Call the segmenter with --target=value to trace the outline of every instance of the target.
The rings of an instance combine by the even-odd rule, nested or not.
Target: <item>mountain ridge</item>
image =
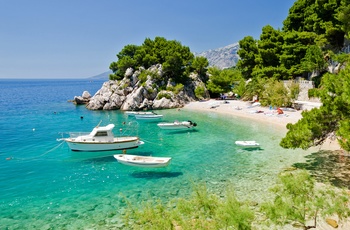
[[[109,80],[109,74],[110,74],[113,72],[110,70],[107,71],[102,73],[91,77],[88,77],[88,79],[95,80]]]
[[[219,69],[223,69],[232,67],[236,65],[239,59],[239,54],[238,56],[237,52],[239,48],[239,44],[238,43],[235,43],[222,47],[215,49],[210,49],[210,50],[199,53],[194,53],[195,56],[202,56],[207,58],[209,63],[210,68],[211,67],[218,67]]]

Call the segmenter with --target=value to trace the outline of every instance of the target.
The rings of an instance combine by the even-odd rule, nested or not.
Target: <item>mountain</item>
[[[235,66],[236,66],[237,63],[239,59],[237,52],[239,48],[239,44],[238,43],[234,43],[227,46],[211,50],[206,51],[199,53],[194,53],[195,56],[202,56],[207,58],[209,62],[209,66],[215,66],[221,69],[229,68]]]
[[[107,80],[105,81],[109,80],[109,74],[113,73],[112,72],[111,70],[108,71],[95,76],[90,77],[87,79],[96,80]]]

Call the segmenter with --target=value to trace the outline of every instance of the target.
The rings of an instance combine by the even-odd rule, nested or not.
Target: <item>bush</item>
[[[205,98],[206,94],[205,93],[205,88],[202,86],[198,86],[197,88],[196,86],[194,93],[195,91],[195,95],[198,99],[202,99]]]
[[[288,223],[296,223],[302,225],[304,229],[316,228],[317,218],[321,216],[337,214],[340,219],[346,218],[350,215],[350,211],[348,206],[349,196],[344,192],[337,193],[328,187],[317,187],[314,180],[306,170],[299,170],[301,171],[283,173],[279,176],[279,180],[276,186],[270,190],[275,194],[275,199],[271,202],[267,202],[262,205],[261,209],[272,223],[279,225],[284,225]],[[307,226],[307,222],[313,219],[314,226]]]
[[[190,197],[173,199],[167,202],[163,202],[159,200],[143,202],[140,206],[133,205],[127,200],[128,206],[123,217],[123,221],[127,229],[157,229],[161,230],[166,229],[237,229],[239,230],[252,229],[253,225],[258,229],[271,229],[265,227],[272,224],[283,226],[287,224],[297,224],[302,225],[304,229],[315,228],[318,217],[329,215],[338,215],[339,219],[344,219],[350,217],[349,200],[349,195],[344,191],[337,191],[327,186],[316,186],[314,179],[304,170],[280,173],[277,184],[271,190],[275,195],[273,201],[262,203],[260,210],[266,216],[262,216],[260,212],[255,220],[255,214],[251,207],[249,207],[247,202],[239,201],[231,188],[228,188],[224,198],[221,198],[216,195],[209,193],[205,184],[198,184],[194,186],[193,192]],[[314,226],[307,226],[310,220],[313,220]]]
[[[159,200],[155,202],[149,201],[142,204],[142,208],[139,209],[129,204],[124,219],[125,224],[132,229],[181,229],[239,229],[251,229],[251,224],[254,218],[254,213],[248,208],[247,204],[239,201],[238,200],[232,190],[227,190],[227,197],[224,201],[217,196],[208,193],[206,186],[204,184],[200,184],[194,187],[194,191],[191,197],[185,199],[181,198],[171,200],[168,204],[163,203]]]
[[[139,76],[138,77],[139,81],[140,79],[141,84],[147,81],[148,76],[150,76],[152,79],[157,80],[160,78],[159,74],[155,72],[147,70],[142,70]]]
[[[163,98],[170,99],[172,98],[172,95],[169,93],[165,92],[161,92],[157,95],[157,99],[159,100]]]
[[[170,86],[169,85],[166,89],[169,91],[171,91],[175,93],[173,94],[177,94],[179,93],[184,89],[184,85],[180,83],[179,83],[174,86],[176,87]]]

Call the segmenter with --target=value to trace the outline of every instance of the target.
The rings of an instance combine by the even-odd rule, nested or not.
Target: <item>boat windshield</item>
[[[107,131],[100,131],[96,132],[95,136],[108,136],[108,135]]]

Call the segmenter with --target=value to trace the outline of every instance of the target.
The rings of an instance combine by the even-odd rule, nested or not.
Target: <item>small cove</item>
[[[125,198],[135,203],[155,199],[167,200],[178,197],[185,197],[190,194],[195,183],[205,183],[210,191],[219,195],[223,194],[228,186],[232,186],[239,198],[260,202],[268,195],[268,190],[274,183],[278,172],[295,164],[306,164],[306,157],[313,152],[307,151],[282,149],[278,144],[284,132],[272,125],[212,112],[197,112],[184,109],[178,110],[162,110],[157,112],[164,115],[163,121],[192,120],[198,124],[195,130],[182,132],[160,130],[156,122],[139,122],[120,111],[89,111],[83,106],[76,106],[66,101],[88,89],[92,95],[102,84],[66,81],[55,82],[51,81],[40,82],[30,83],[30,87],[22,82],[11,83],[12,87],[26,95],[25,104],[22,97],[11,98],[11,103],[0,103],[3,118],[0,122],[2,133],[1,138],[0,185],[1,189],[0,210],[3,226],[13,229],[30,229],[55,227],[56,228],[88,228],[94,226],[111,226],[118,223],[120,213],[126,205]],[[61,144],[56,139],[61,137],[61,133],[73,131],[83,131],[88,132],[101,121],[103,125],[110,123],[116,124],[115,135],[122,134],[138,135],[146,143],[137,149],[128,150],[129,154],[160,156],[169,156],[174,159],[166,169],[148,169],[136,168],[119,164],[111,155],[122,151],[93,153],[71,152],[66,144]],[[234,145],[234,140],[255,140],[262,144],[260,150],[248,151]],[[3,90],[1,95],[4,102],[10,95]],[[12,160],[5,159],[12,156]],[[54,94],[48,92],[60,92]]]

